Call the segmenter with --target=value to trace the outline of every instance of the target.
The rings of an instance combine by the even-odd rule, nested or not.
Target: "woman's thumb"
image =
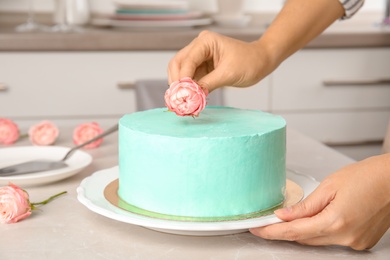
[[[276,210],[274,212],[278,218],[284,221],[290,221],[301,218],[311,217],[317,214],[323,210],[330,202],[333,198],[333,193],[329,192],[329,190],[325,191],[321,185],[315,190],[309,196],[302,201],[294,205]]]

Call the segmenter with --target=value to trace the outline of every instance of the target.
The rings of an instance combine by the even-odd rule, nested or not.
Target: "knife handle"
[[[70,157],[74,152],[80,148],[81,148],[93,142],[110,134],[118,130],[118,124],[115,125],[102,133],[87,141],[74,147],[67,152],[69,153],[66,154],[62,160],[63,161],[64,161]]]

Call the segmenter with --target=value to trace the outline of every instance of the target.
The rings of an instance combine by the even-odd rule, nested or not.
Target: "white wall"
[[[246,0],[246,10],[252,12],[278,11],[281,7],[284,0]],[[28,0],[0,0],[0,11],[22,11],[27,10],[28,6]],[[215,0],[187,0],[194,9],[200,10],[213,13],[217,11],[217,6]],[[96,12],[110,12],[114,9],[113,0],[89,0],[91,4],[92,10]],[[39,11],[50,12],[54,9],[54,4],[56,0],[32,0],[34,4],[35,10]],[[362,11],[379,11],[383,10],[384,6],[385,0],[366,0]],[[157,0],[160,1],[165,1],[163,0]]]

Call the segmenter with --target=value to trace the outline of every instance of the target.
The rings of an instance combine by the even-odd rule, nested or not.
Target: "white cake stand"
[[[103,216],[122,222],[145,227],[154,230],[166,233],[196,236],[209,236],[226,235],[247,232],[249,228],[264,226],[282,221],[273,214],[255,218],[231,221],[209,222],[201,222],[179,221],[153,218],[133,213],[122,209],[109,202],[104,195],[104,191],[109,184],[118,179],[119,173],[118,166],[96,172],[82,181],[77,189],[78,196],[78,200],[90,210]],[[319,184],[315,179],[309,176],[288,170],[286,171],[287,178],[301,187],[303,191],[303,198],[307,197]]]

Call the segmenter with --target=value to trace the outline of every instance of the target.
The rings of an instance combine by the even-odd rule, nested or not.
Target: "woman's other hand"
[[[278,217],[286,222],[271,225],[250,230],[253,234],[266,239],[295,241],[302,244],[311,245],[341,245],[350,247],[356,250],[362,250],[372,248],[380,239],[390,226],[390,153],[378,156],[372,157],[345,167],[325,179],[314,192],[303,201],[289,208],[280,209],[274,212]]]

